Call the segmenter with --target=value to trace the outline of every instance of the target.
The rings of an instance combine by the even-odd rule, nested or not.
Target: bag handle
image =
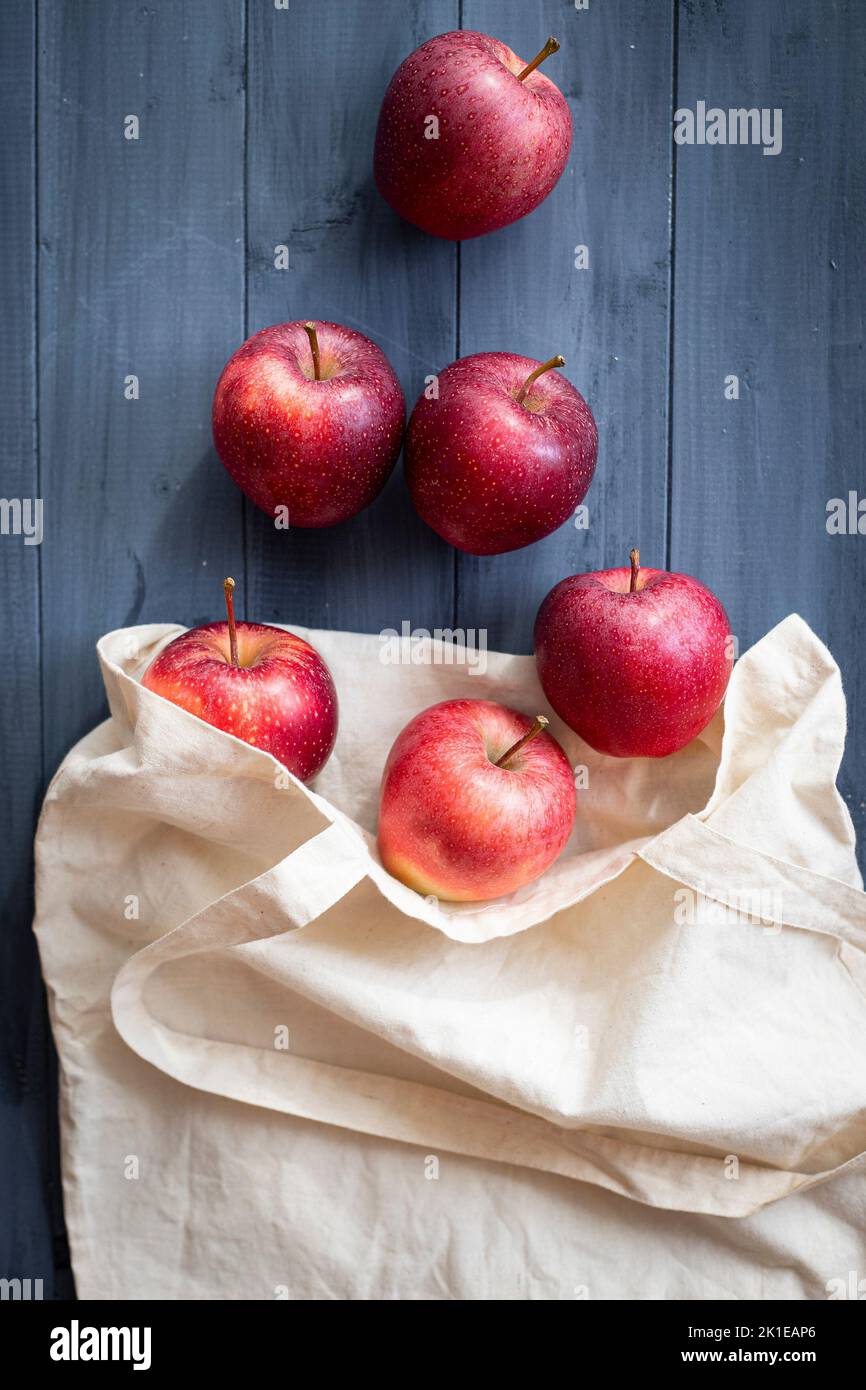
[[[177,1031],[151,1011],[148,986],[161,967],[185,958],[272,938],[313,921],[366,877],[366,860],[359,842],[336,822],[314,836],[271,869],[216,901],[130,958],[115,979],[110,996],[116,1030],[133,1052],[180,1083],[233,1100],[383,1138],[531,1168],[586,1182],[652,1206],[732,1217],[745,1216],[776,1200],[863,1165],[862,1153],[831,1170],[803,1174],[741,1161],[739,1182],[728,1182],[720,1156],[678,1153],[587,1130],[566,1130],[494,1100],[477,1098],[402,1078],[346,1068],[284,1052],[217,1040]],[[667,833],[647,848],[659,860]],[[684,1200],[683,1178],[700,1174]],[[663,872],[675,877],[673,856]]]
[[[271,871],[279,887],[280,906],[291,919],[293,928],[306,926],[338,903],[366,876],[368,867],[363,845],[337,821],[332,823],[297,848]]]
[[[779,924],[834,937],[866,953],[866,893],[839,880],[799,866],[727,837],[693,815],[687,815],[638,851],[639,857],[663,874],[736,911],[749,913],[749,905],[758,894],[759,904],[771,904],[769,914],[758,911],[753,914]]]

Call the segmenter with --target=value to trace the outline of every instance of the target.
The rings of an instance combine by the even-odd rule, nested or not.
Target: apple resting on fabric
[[[463,30],[442,34],[423,43],[397,68],[383,99],[375,140],[374,175],[378,190],[395,211],[427,233],[450,240],[464,240],[497,230],[533,211],[552,191],[567,164],[572,138],[572,122],[567,102],[556,85],[537,67],[560,46],[551,38],[529,64],[517,56],[507,45],[480,32]]]
[[[438,375],[435,395],[422,394],[412,411],[405,443],[405,474],[413,502],[422,519],[452,546],[475,555],[490,555],[521,548],[546,536],[565,522],[585,496],[594,474],[599,437],[591,410],[579,392],[555,369],[565,364],[561,355],[544,362],[504,352],[489,352],[458,359]]]
[[[415,717],[399,735],[388,756],[381,787],[378,840],[382,861],[390,873],[420,893],[452,901],[481,901],[508,894],[539,877],[560,854],[569,837],[577,807],[573,773],[561,746],[545,730],[548,720],[542,715],[533,720],[514,710],[490,701],[462,699],[436,704]]]
[[[300,780],[308,781],[321,770],[331,753],[336,738],[338,717],[337,695],[329,669],[317,651],[300,637],[273,626],[249,622],[235,622],[233,602],[234,579],[225,579],[227,620],[198,627],[179,635],[158,654],[141,679],[144,686],[206,722],[272,755]]]
[[[631,551],[631,567],[580,574],[563,579],[544,599],[535,622],[534,645],[540,682],[553,709],[585,742],[601,753],[622,757],[663,757],[683,748],[707,726],[724,696],[734,661],[728,615],[717,598],[695,578],[640,566],[640,552]]]
[[[231,356],[217,384],[212,407],[213,438],[219,456],[233,480],[257,506],[287,527],[321,528],[345,521],[370,504],[383,489],[399,454],[405,420],[405,403],[399,381],[381,350],[363,335],[333,322],[275,324],[251,337]]]

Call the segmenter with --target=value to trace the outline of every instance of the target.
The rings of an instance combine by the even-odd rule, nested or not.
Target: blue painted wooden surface
[[[143,620],[196,622],[219,613],[221,575],[242,575],[241,607],[256,618],[371,631],[398,625],[487,627],[490,646],[528,651],[536,603],[563,573],[619,563],[636,542],[647,561],[697,573],[724,599],[743,649],[789,611],[799,610],[834,650],[848,687],[851,727],[841,786],[860,830],[864,830],[866,664],[858,631],[866,565],[866,538],[826,534],[826,501],[864,490],[864,212],[866,208],[866,12],[858,0],[592,0],[583,12],[562,0],[290,0],[286,11],[269,0],[6,0],[2,13],[2,401],[2,495],[45,499],[43,546],[0,536],[7,660],[2,665],[2,1050],[0,1054],[0,1275],[45,1279],[46,1293],[70,1289],[59,1198],[53,1061],[31,932],[31,832],[44,785],[65,752],[105,712],[92,645],[103,630]],[[234,490],[211,450],[209,400],[222,362],[247,334],[273,321],[310,316],[354,324],[380,343],[400,374],[410,407],[428,374],[467,352],[505,348],[544,359],[558,350],[596,413],[602,443],[587,532],[567,527],[528,551],[482,560],[455,555],[415,518],[398,471],[374,508],[334,531],[279,533]],[[394,217],[373,189],[369,160],[379,101],[392,69],[423,38],[461,25],[494,33],[528,58],[552,32],[564,45],[547,69],[569,98],[576,128],[571,164],[554,194],[530,219],[461,248],[427,238]],[[783,152],[673,144],[672,111],[696,105],[783,107]],[[140,139],[124,140],[124,117],[139,116]],[[289,246],[289,270],[274,268],[275,246]],[[724,379],[739,377],[739,400],[725,400]],[[128,374],[139,377],[139,400],[123,397]],[[588,246],[589,269],[574,268],[576,246]]]

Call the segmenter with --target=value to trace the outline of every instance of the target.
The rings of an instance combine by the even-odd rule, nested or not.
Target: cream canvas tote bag
[[[724,708],[697,741],[665,760],[614,760],[594,753],[552,715],[539,688],[533,658],[487,653],[483,662],[463,665],[444,644],[427,639],[399,662],[377,636],[299,630],[329,663],[342,702],[335,754],[312,788],[303,787],[269,756],[196,719],[139,685],[141,672],[180,628],[160,625],[110,632],[97,647],[112,716],[68,754],[47,794],[37,838],[37,930],[61,1061],[74,1036],[66,1022],[86,992],[87,953],[99,939],[123,949],[110,997],[114,1027],[131,1050],[184,1086],[349,1130],[570,1177],[658,1207],[738,1217],[863,1162],[866,1148],[866,910],[850,818],[834,784],[846,733],[840,673],[828,652],[800,618],[792,615],[735,665]],[[392,740],[415,713],[440,699],[491,698],[531,714],[544,711],[577,772],[578,813],[567,851],[542,879],[504,901],[467,907],[422,898],[386,874],[375,852],[379,776]]]

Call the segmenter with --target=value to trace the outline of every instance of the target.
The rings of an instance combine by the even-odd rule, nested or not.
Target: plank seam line
[[[244,0],[241,9],[243,64],[242,147],[243,173],[243,235],[242,336],[244,343],[249,335],[249,98],[250,72],[249,49],[249,0]],[[245,619],[249,620],[249,599],[250,583],[248,554],[249,501],[243,494],[241,500],[241,557],[244,595],[242,611]]]
[[[36,0],[33,6],[33,223],[34,239],[33,262],[33,402],[34,406],[33,447],[35,469],[36,497],[42,497],[41,412],[41,355],[40,336],[41,314],[40,289],[40,143],[41,125],[39,117],[39,51],[40,31],[39,20],[40,2]],[[40,775],[40,801],[44,794],[46,783],[46,753],[44,685],[44,609],[42,545],[38,549],[36,565],[37,576],[38,668]]]
[[[667,355],[666,485],[665,514],[665,568],[670,571],[672,562],[673,478],[673,437],[675,329],[677,175],[677,146],[674,137],[673,118],[671,120],[669,268],[668,332]],[[672,0],[671,93],[671,118],[677,107],[679,48],[679,0]]]

